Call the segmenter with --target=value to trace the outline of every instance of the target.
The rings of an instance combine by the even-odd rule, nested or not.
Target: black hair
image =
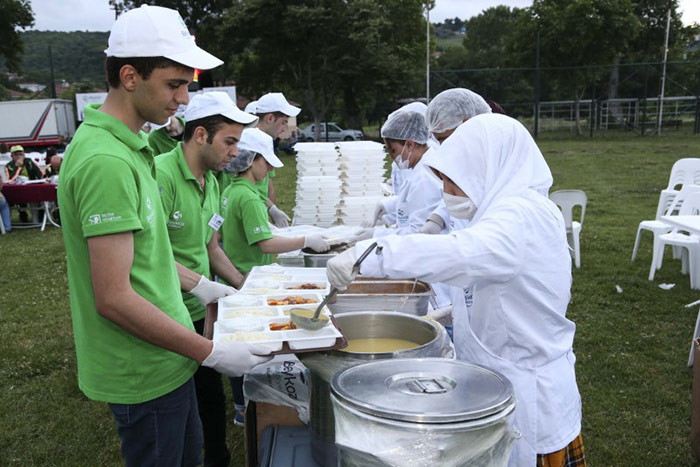
[[[222,115],[214,115],[186,122],[182,138],[184,142],[188,142],[192,137],[197,127],[204,127],[208,134],[207,143],[211,144],[215,135],[223,124],[232,124],[236,122]]]
[[[148,80],[155,69],[174,67],[189,71],[193,69],[172,60],[162,57],[135,57],[125,58],[109,56],[105,60],[105,71],[108,84],[111,88],[117,88],[121,85],[120,74],[121,68],[126,65],[131,65],[144,80]]]

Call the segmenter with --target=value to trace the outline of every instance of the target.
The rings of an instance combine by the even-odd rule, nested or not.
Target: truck
[[[48,146],[62,146],[71,140],[75,132],[75,119],[73,105],[71,101],[59,99],[40,99],[36,100],[29,100],[7,101],[0,102],[0,141],[10,146],[18,144],[25,146],[25,150],[36,149]]]

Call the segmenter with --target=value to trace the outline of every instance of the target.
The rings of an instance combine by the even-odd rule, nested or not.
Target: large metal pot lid
[[[513,403],[514,395],[510,381],[498,372],[475,364],[443,358],[415,358],[382,360],[358,365],[336,374],[331,383],[332,392],[340,401],[364,413],[388,419],[424,423],[445,423],[464,422],[479,419],[499,412]]]

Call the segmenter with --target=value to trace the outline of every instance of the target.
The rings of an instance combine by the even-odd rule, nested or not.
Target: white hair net
[[[384,124],[381,129],[381,137],[404,141],[411,140],[423,145],[428,141],[429,135],[428,129],[423,115],[417,112],[406,111],[392,114]]]
[[[492,112],[490,107],[481,96],[465,88],[453,88],[440,93],[429,103],[425,118],[430,132],[433,133],[441,133],[455,128],[461,124],[465,118],[471,118],[477,115]]]
[[[249,150],[243,149],[239,149],[237,157],[232,158],[224,169],[225,172],[229,173],[238,174],[244,172],[250,168],[257,154],[256,152]]]

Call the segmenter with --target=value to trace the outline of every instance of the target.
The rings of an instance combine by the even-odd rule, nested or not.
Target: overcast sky
[[[114,21],[114,12],[109,9],[108,0],[30,0],[35,16],[35,25],[33,29],[67,31],[79,30],[98,31],[109,31]],[[526,7],[532,4],[532,0],[436,0],[436,6],[430,13],[431,22],[441,22],[445,19],[457,17],[467,19],[478,14],[485,9],[498,5],[506,5],[514,7]],[[679,0],[685,23],[700,22],[700,0]]]

